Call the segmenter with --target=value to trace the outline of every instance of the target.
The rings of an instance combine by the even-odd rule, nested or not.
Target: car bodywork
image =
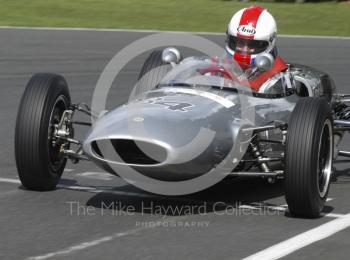
[[[84,154],[110,173],[118,175],[118,166],[129,166],[147,176],[161,180],[186,180],[203,174],[214,168],[224,160],[236,161],[232,167],[231,175],[260,176],[275,178],[283,175],[283,161],[286,126],[295,106],[299,99],[306,96],[326,98],[331,107],[334,101],[335,86],[330,77],[324,73],[303,65],[289,64],[289,69],[268,80],[259,92],[249,91],[244,87],[227,81],[221,77],[206,76],[201,78],[186,77],[187,81],[175,80],[186,71],[201,68],[210,64],[210,58],[190,57],[178,64],[165,76],[163,81],[155,88],[131,99],[128,103],[107,113],[98,119],[83,142]],[[273,88],[286,78],[290,79],[290,84],[277,91]],[[234,158],[229,157],[233,148],[236,152]]]

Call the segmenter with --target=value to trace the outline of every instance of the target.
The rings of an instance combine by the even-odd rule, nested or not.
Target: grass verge
[[[212,0],[84,0],[0,0],[0,25],[25,26],[71,27],[104,28],[149,29],[188,31],[225,32],[228,21],[233,13],[249,4],[232,1]],[[308,3],[304,4],[288,3],[259,3],[268,10],[276,17],[280,34],[302,34],[317,35],[350,36],[350,2],[344,2],[340,3],[332,2],[326,3]]]

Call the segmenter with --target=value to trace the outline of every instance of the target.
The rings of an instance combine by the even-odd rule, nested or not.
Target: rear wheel
[[[29,189],[42,191],[55,189],[66,164],[66,159],[60,151],[61,145],[55,143],[53,139],[54,125],[59,123],[64,111],[69,108],[71,99],[66,81],[62,76],[54,74],[35,74],[30,80],[27,85],[21,100],[16,122],[15,137],[15,155],[18,174],[23,186]]]
[[[136,88],[135,95],[138,95],[145,92],[153,89],[159,84],[162,79],[171,69],[171,65],[167,64],[162,61],[162,50],[155,50],[148,56],[143,65],[139,74],[138,79],[138,83]]]
[[[331,110],[326,100],[322,98],[303,98],[297,104],[291,116],[288,126],[288,133],[286,147],[286,179],[285,177],[286,198],[291,214],[300,217],[318,217],[323,209],[329,190],[332,170],[333,150],[333,126]]]

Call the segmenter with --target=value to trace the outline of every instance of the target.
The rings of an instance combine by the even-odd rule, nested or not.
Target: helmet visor
[[[268,41],[249,39],[239,38],[235,36],[229,35],[228,36],[227,42],[230,49],[241,54],[247,55],[256,54],[263,52],[269,47],[269,43]]]

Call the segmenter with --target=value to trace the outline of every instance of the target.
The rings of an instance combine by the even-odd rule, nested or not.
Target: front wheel
[[[162,61],[162,50],[153,50],[150,54],[145,61],[142,67],[138,77],[138,82],[135,91],[135,95],[139,95],[143,93],[154,89],[160,82],[163,78],[171,69],[171,65],[167,64]]]
[[[66,81],[62,76],[54,74],[42,74],[36,74],[31,78],[26,87],[21,100],[16,122],[15,137],[15,156],[18,173],[23,186],[28,189],[41,191],[50,190],[55,188],[63,172],[66,163],[66,159],[59,150],[63,147],[54,142],[53,137],[54,125],[59,123],[64,111],[69,108],[71,99]]]
[[[288,132],[286,146],[286,179],[285,177],[286,199],[290,213],[295,216],[312,218],[319,217],[324,207],[329,190],[332,170],[333,150],[333,123],[331,110],[327,102],[324,98],[303,98],[297,104],[291,116],[288,126]]]

